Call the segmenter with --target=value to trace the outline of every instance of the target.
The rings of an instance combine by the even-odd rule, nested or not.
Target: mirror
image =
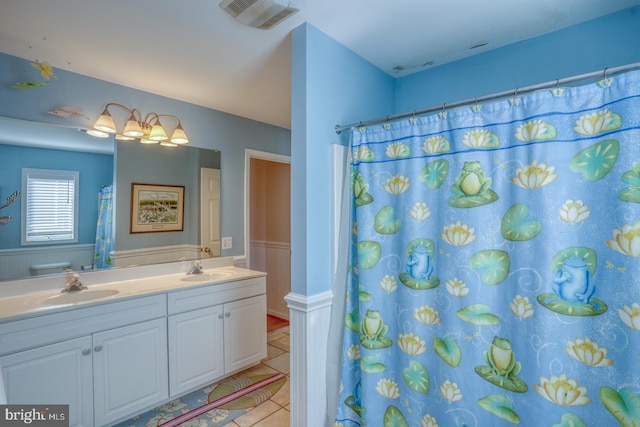
[[[113,267],[122,267],[216,256],[220,255],[219,240],[220,195],[219,188],[220,152],[191,146],[171,148],[110,139],[97,139],[78,129],[4,117],[0,117],[0,206],[4,205],[15,191],[21,191],[22,168],[76,170],[80,172],[79,188],[78,243],[62,245],[20,245],[22,193],[16,201],[0,209],[0,217],[11,217],[5,225],[0,225],[0,281],[20,279],[38,274],[59,273],[68,263],[73,270],[92,270],[100,190],[105,185],[114,184],[114,236]],[[130,234],[131,200],[131,187],[133,183],[184,186],[184,225],[181,231]],[[201,170],[212,172],[218,181],[213,183],[213,199],[205,204],[212,207],[213,214],[205,219],[201,214]],[[206,233],[211,244],[201,245],[201,231]],[[46,269],[34,271],[34,267],[52,267],[53,271]],[[202,247],[210,248],[207,252],[201,251]],[[218,240],[212,238],[217,232]]]

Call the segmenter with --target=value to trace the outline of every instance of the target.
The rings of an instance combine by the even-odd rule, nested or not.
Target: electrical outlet
[[[223,250],[232,249],[232,237],[223,237],[221,240],[221,249]]]

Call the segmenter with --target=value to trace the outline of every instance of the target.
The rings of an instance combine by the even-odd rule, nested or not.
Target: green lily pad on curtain
[[[408,273],[404,272],[399,275],[400,281],[406,286],[410,288],[416,290],[423,290],[432,289],[438,287],[440,283],[440,279],[433,275],[428,278],[430,279],[423,280],[419,280],[412,278]]]
[[[366,288],[364,285],[360,284],[359,287],[359,301],[369,301],[371,298],[371,294],[367,292],[366,293]]]
[[[482,206],[496,201],[499,197],[497,193],[490,189],[486,189],[482,194],[473,196],[457,195],[452,197],[448,200],[448,204],[453,207],[462,208],[472,208]]]
[[[528,391],[528,387],[526,383],[520,379],[514,376],[507,377],[502,375],[496,374],[493,368],[487,365],[475,366],[474,370],[479,376],[497,386],[513,392],[524,393]]]
[[[552,427],[588,427],[584,421],[574,414],[570,413],[565,413],[562,417],[560,423],[552,425]]]
[[[611,171],[617,160],[619,152],[619,142],[616,140],[605,140],[590,146],[582,150],[573,157],[569,164],[570,170],[577,173],[581,173],[583,177],[589,181],[594,182],[603,178]]]
[[[365,412],[364,408],[358,405],[354,396],[350,395],[345,399],[344,403],[350,408],[360,417]]]
[[[481,278],[482,282],[488,285],[497,285],[506,279],[509,273],[510,267],[510,258],[507,252],[500,250],[486,250],[475,253],[471,258],[470,265],[474,270],[481,270]]]
[[[415,248],[419,246],[423,246],[427,248],[429,257],[433,257],[434,249],[434,244],[432,240],[427,238],[418,238],[413,240],[406,246],[405,251],[405,256],[407,257],[412,254]]]
[[[640,424],[640,398],[629,390],[623,387],[618,391],[606,386],[600,389],[599,393],[601,401],[607,410],[612,413],[614,417],[618,420],[623,427],[638,427]]]
[[[359,266],[364,269],[369,269],[375,266],[379,260],[381,255],[381,247],[379,243],[372,241],[362,241],[357,243],[358,262]]]
[[[491,313],[491,308],[484,304],[472,304],[461,309],[456,312],[456,315],[463,320],[469,323],[482,326],[489,325],[493,325],[499,323],[499,318],[495,315]]]
[[[576,257],[584,259],[590,274],[592,277],[595,273],[597,265],[597,256],[595,250],[585,247],[569,247],[557,253],[551,260],[551,269],[554,273],[563,266],[565,260],[570,257]]]
[[[386,365],[380,362],[380,357],[375,355],[371,356],[365,356],[360,359],[360,366],[363,371],[369,373],[378,373],[382,372],[386,370]]]
[[[459,366],[461,359],[461,351],[459,346],[455,340],[449,337],[441,338],[436,337],[433,341],[433,347],[437,355],[446,363],[451,367],[455,367]]]
[[[511,241],[525,241],[535,238],[540,232],[542,228],[542,222],[535,220],[526,220],[529,213],[529,208],[526,204],[516,203],[508,209],[501,222],[501,232],[504,238]]]
[[[631,170],[627,171],[622,175],[621,180],[625,183],[635,186],[640,186],[640,162],[634,162]]]
[[[442,159],[427,163],[428,164],[422,169],[419,175],[420,181],[425,182],[429,188],[434,190],[439,188],[445,180],[448,174],[449,166],[449,161]]]
[[[359,311],[357,307],[351,312],[345,314],[345,326],[352,331],[358,333],[359,331],[358,315]]]
[[[427,370],[419,361],[412,360],[409,365],[409,366],[403,369],[402,374],[403,379],[409,388],[418,393],[423,394],[428,394],[430,387],[430,378]]]
[[[514,424],[520,424],[520,417],[513,410],[513,404],[509,398],[501,395],[490,395],[478,400],[478,403],[482,408],[498,417]]]
[[[397,407],[390,405],[385,412],[383,422],[383,427],[409,427],[409,425],[401,411]]]
[[[537,301],[546,308],[554,312],[570,316],[594,316],[604,314],[608,309],[607,304],[601,300],[593,297],[589,299],[590,304],[579,302],[571,302],[562,300],[554,293],[544,293],[537,296]]]
[[[618,194],[618,198],[623,201],[635,203],[640,203],[640,185],[634,185],[628,188],[620,190]]]
[[[395,216],[395,208],[391,204],[380,209],[376,215],[374,221],[374,228],[378,233],[383,234],[393,234],[397,233],[400,228],[401,224],[401,220]]]

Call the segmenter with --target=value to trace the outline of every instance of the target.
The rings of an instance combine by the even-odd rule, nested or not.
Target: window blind
[[[77,193],[78,173],[73,171],[35,170],[27,170],[22,183],[26,186],[26,211],[23,217],[25,221],[25,230],[24,237],[26,242],[41,243],[52,241],[76,241],[77,219]]]

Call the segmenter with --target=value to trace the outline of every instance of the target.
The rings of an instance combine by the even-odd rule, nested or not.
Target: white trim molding
[[[290,393],[291,405],[290,426],[324,427],[327,416],[326,365],[328,330],[330,322],[333,294],[330,290],[322,293],[309,296],[289,293],[285,298],[290,310],[290,353],[291,373],[290,377],[291,387]]]

